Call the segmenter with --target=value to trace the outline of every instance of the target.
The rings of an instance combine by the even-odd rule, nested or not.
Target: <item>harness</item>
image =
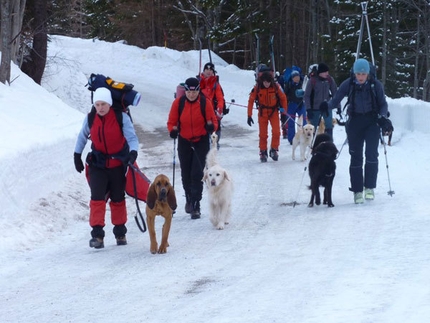
[[[268,106],[260,104],[259,99],[258,101],[260,89],[261,88],[259,84],[257,86],[256,96],[255,101],[257,108],[259,111],[261,117],[262,115],[262,110],[260,109],[272,109],[271,114],[270,112],[269,118],[272,117],[273,113],[277,110],[280,104],[280,98],[278,92],[278,88],[274,82],[271,82],[271,87],[272,85],[275,90],[276,100],[276,104],[273,106]]]

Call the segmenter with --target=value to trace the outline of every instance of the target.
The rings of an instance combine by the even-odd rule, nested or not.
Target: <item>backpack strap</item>
[[[351,74],[349,85],[349,95],[348,93],[347,101],[344,106],[343,111],[348,105],[351,106],[350,112],[354,112],[355,108],[354,104],[355,94],[355,83],[354,85],[355,76]],[[371,90],[372,111],[379,113],[379,106],[377,100],[377,96],[375,88],[375,81],[374,79],[371,75],[367,81],[369,82]]]

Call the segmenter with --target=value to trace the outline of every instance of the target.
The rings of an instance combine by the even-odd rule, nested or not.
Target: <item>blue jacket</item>
[[[372,82],[367,81],[363,84],[358,84],[355,79],[352,85],[350,78],[349,78],[342,82],[334,96],[328,103],[331,109],[337,108],[340,103],[344,98],[349,96],[351,89],[352,97],[348,105],[347,110],[348,115],[355,113],[363,114],[372,112],[375,108],[378,114],[387,118],[388,105],[386,100],[383,86],[381,82],[377,80],[373,80],[374,87],[373,91],[371,87]],[[355,88],[350,89],[351,85]]]

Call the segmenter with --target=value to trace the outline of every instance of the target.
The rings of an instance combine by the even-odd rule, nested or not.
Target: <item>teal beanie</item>
[[[370,70],[370,66],[368,61],[365,59],[361,58],[356,60],[353,66],[353,72],[356,73],[362,73],[369,74]]]

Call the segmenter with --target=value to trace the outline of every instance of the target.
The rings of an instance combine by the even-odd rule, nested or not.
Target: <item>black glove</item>
[[[288,117],[287,119],[287,115],[283,114],[281,114],[281,118],[280,118],[282,126],[283,125],[287,122]]]
[[[128,157],[127,158],[127,165],[128,163],[133,165],[137,158],[137,151],[133,150],[132,149],[129,153]]]
[[[172,139],[176,139],[178,136],[179,131],[177,129],[173,129],[170,133],[170,136]]]
[[[230,110],[229,108],[224,106],[223,110],[223,114],[224,116],[228,114]]]
[[[393,127],[392,124],[390,120],[382,116],[381,115],[378,119],[378,122],[377,122],[381,129],[383,134],[387,134],[393,131]]]
[[[320,105],[319,109],[321,114],[326,116],[327,118],[329,114],[329,107],[327,102],[325,101],[323,101]]]
[[[254,122],[251,116],[248,116],[247,123],[250,127],[252,124],[254,124]]]
[[[212,134],[214,131],[214,127],[213,123],[207,123],[206,125],[206,129],[209,134]]]
[[[85,169],[81,158],[81,154],[77,153],[74,153],[74,163],[76,171],[80,173]]]
[[[312,119],[314,115],[313,113],[313,109],[306,110],[307,112],[307,117],[310,119]]]
[[[340,117],[341,115],[342,111],[340,107],[338,107],[336,112]]]

